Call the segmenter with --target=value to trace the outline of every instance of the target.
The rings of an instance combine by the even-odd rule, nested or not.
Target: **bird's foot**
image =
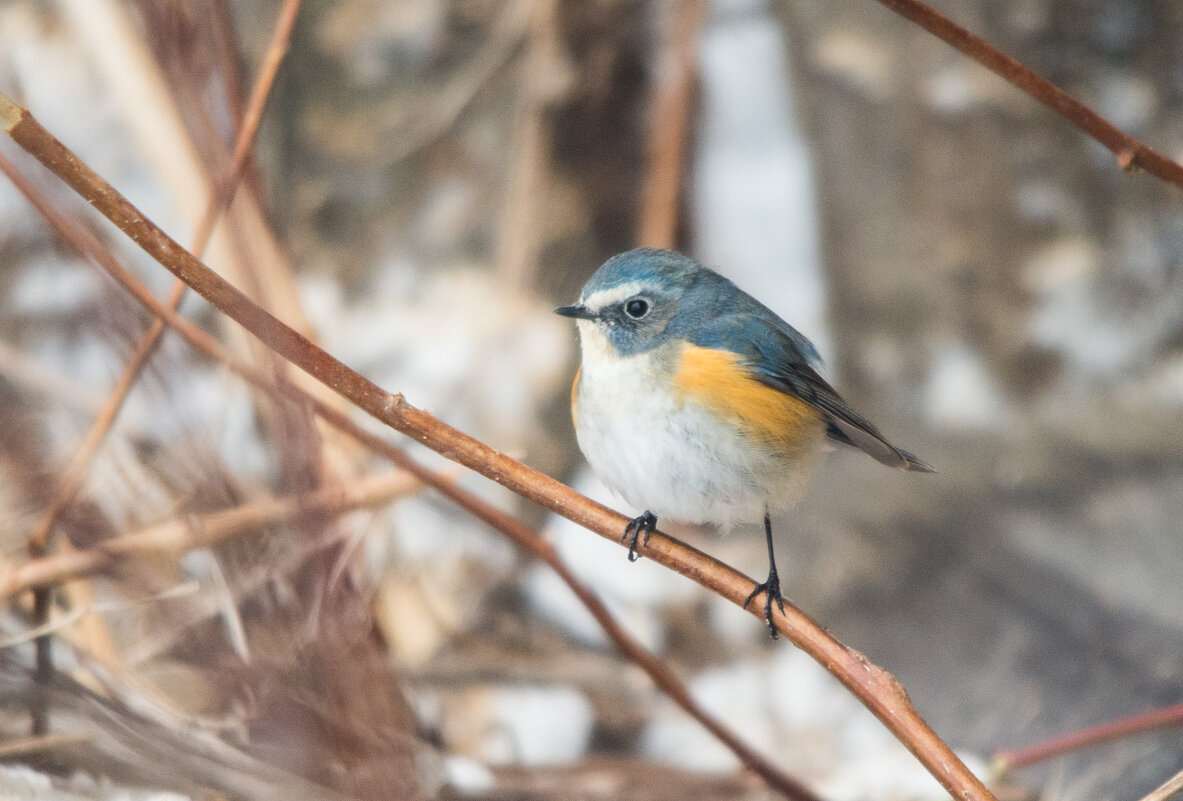
[[[628,540],[629,544],[628,558],[631,563],[640,558],[637,552],[638,540],[647,547],[652,531],[656,530],[657,518],[651,511],[646,511],[641,515],[632,519],[626,526],[621,537],[622,543]]]
[[[764,612],[765,619],[768,626],[770,635],[773,640],[778,639],[778,633],[772,621],[772,607],[774,600],[782,615],[784,611],[784,602],[781,592],[779,578],[775,565],[773,565],[765,582],[757,585],[745,600],[743,606],[745,610],[753,600],[762,593],[765,593]]]

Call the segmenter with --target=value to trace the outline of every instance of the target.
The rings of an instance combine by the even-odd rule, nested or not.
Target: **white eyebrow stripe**
[[[582,304],[592,311],[597,312],[611,305],[641,292],[644,288],[641,282],[631,281],[616,286],[594,292]]]

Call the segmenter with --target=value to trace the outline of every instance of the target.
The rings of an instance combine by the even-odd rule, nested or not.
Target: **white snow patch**
[[[973,349],[961,342],[952,342],[936,350],[932,359],[930,376],[925,392],[925,404],[928,417],[936,424],[952,429],[997,429],[1007,417],[1006,405],[987,368]]]
[[[790,99],[785,43],[764,2],[745,2],[742,15],[715,10],[705,29],[698,55],[703,96],[698,145],[694,158],[695,190],[692,213],[697,236],[697,258],[708,266],[719,269],[809,337],[825,352],[830,341],[825,321],[825,289],[820,261],[812,170],[807,146],[799,131]]]

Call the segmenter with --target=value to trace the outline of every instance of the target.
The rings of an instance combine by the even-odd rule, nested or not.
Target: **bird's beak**
[[[567,317],[579,319],[592,320],[598,319],[598,315],[582,305],[573,305],[569,306],[565,306],[554,309],[554,313]]]

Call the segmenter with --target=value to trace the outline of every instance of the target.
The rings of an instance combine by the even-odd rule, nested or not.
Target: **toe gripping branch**
[[[774,564],[765,583],[758,584],[744,601],[743,608],[747,608],[752,601],[763,592],[765,594],[764,611],[765,620],[768,626],[770,636],[773,640],[778,639],[778,634],[772,619],[772,606],[774,601],[783,615],[784,611],[784,602],[781,592],[779,577]]]
[[[779,575],[776,567],[770,514],[766,505],[763,519],[768,553],[769,569],[767,580],[763,583],[757,585],[744,601],[743,608],[747,607],[761,592],[765,593],[764,616],[769,629],[770,636],[774,640],[778,638],[778,633],[772,620],[772,605],[774,601],[782,614],[784,613],[784,603],[781,591]]]
[[[639,538],[643,545],[647,546],[652,532],[657,528],[657,518],[651,511],[646,511],[641,515],[632,519],[626,526],[620,540],[623,544],[628,539],[629,545],[628,558],[630,562],[635,562],[639,557],[637,550]]]

